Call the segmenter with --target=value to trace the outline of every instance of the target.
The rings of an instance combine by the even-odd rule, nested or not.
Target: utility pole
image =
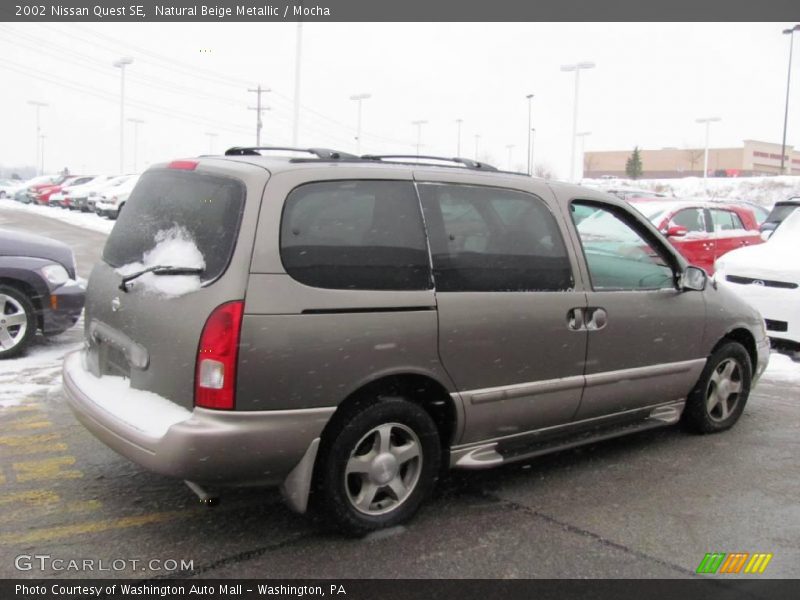
[[[125,81],[125,67],[133,63],[133,58],[129,57],[123,57],[118,60],[113,62],[112,66],[120,69],[121,73],[120,104],[120,155],[119,172],[124,173],[124,127]]]
[[[790,44],[786,92],[786,99],[781,154],[781,162],[779,175],[792,174],[791,160],[788,169],[788,173],[784,173],[785,154],[788,117],[789,98],[791,75],[792,61],[793,35],[795,31],[800,31],[800,24],[796,24],[793,28],[783,30],[783,35],[789,35],[789,46]]]
[[[33,100],[28,100],[27,104],[34,106],[36,113],[36,129],[35,148],[36,146],[35,168],[39,169],[40,165],[43,161],[40,157],[40,138],[41,134],[40,125],[40,108],[50,106],[46,103]],[[35,174],[39,175],[44,172],[40,171]]]
[[[417,129],[416,155],[418,156],[420,155],[421,141],[421,132],[422,126],[428,122],[425,120],[416,120],[412,121],[412,125],[416,125]]]
[[[709,152],[710,123],[722,120],[718,117],[708,117],[704,118],[699,118],[695,121],[700,124],[705,124],[705,139],[704,162],[704,170],[703,177],[704,189],[707,189],[708,162]]]
[[[44,173],[44,167],[45,145],[45,139],[46,137],[43,133],[39,136],[41,148],[41,173]]]
[[[261,116],[262,112],[269,110],[269,107],[262,107],[261,98],[262,94],[270,92],[270,89],[263,89],[259,83],[256,89],[248,89],[248,92],[255,93],[257,94],[257,107],[248,107],[248,110],[255,110],[257,115],[256,128],[256,145],[258,148],[261,144],[261,132],[263,124]]]
[[[576,151],[578,112],[579,88],[580,70],[590,69],[594,68],[595,64],[589,61],[586,61],[575,64],[561,66],[561,72],[575,72],[574,91],[573,115],[571,146],[570,163],[570,182],[575,182],[575,165],[576,159],[575,155]]]
[[[293,126],[292,145],[296,148],[298,144],[299,126],[300,100],[301,80],[301,65],[302,43],[302,22],[298,22],[296,32],[296,45],[295,68],[294,103]]]
[[[461,130],[463,119],[458,118],[460,119],[456,119],[457,127],[457,150],[456,157],[461,157]]]
[[[371,94],[367,93],[361,93],[359,94],[351,95],[349,99],[357,102],[357,133],[356,137],[357,145],[357,149],[356,154],[360,156],[361,154],[362,123],[362,101],[371,98]]]
[[[138,140],[138,126],[146,121],[136,118],[129,118],[128,121],[134,124],[134,137],[133,160],[133,172],[136,173],[137,171],[137,162]],[[124,174],[121,171],[120,174]]]
[[[528,144],[527,157],[527,174],[530,176],[532,173],[532,142],[531,138],[532,126],[532,99],[534,98],[534,94],[528,94],[526,97],[528,101],[528,121],[527,140]]]

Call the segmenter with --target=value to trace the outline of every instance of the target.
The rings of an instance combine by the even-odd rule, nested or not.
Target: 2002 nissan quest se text
[[[699,433],[728,430],[740,418],[751,388],[766,368],[769,346],[761,315],[692,268],[634,208],[601,192],[497,170],[470,160],[396,156],[354,156],[322,149],[232,148],[224,155],[154,165],[142,175],[109,238],[88,283],[84,348],[65,359],[64,379],[68,400],[78,419],[105,444],[148,469],[185,480],[202,498],[211,485],[280,485],[291,508],[303,513],[309,507],[343,531],[360,534],[409,520],[446,468],[483,469],[585,443],[680,422]]]

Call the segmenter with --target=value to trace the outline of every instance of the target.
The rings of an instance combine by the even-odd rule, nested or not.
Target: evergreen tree
[[[643,169],[639,150],[637,145],[634,149],[632,154],[626,162],[625,170],[628,177],[635,180],[641,177]]]

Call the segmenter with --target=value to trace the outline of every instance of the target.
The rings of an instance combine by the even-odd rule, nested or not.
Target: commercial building
[[[740,148],[710,148],[708,163],[709,176],[744,176],[775,175],[780,173],[781,151],[781,144],[777,144],[752,140],[745,140]],[[641,178],[671,178],[703,175],[704,157],[704,148],[679,149],[675,148],[665,148],[658,150],[639,149],[643,172]],[[607,151],[585,152],[584,157],[584,178],[597,178],[603,176],[626,177],[625,165],[632,153],[631,149],[620,151]],[[787,145],[784,164],[785,174],[800,175],[800,151],[795,151],[792,146]]]

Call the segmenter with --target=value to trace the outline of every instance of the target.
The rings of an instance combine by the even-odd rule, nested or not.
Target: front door
[[[572,206],[578,214],[588,206],[597,210],[593,216],[576,224],[576,231],[585,256],[589,283],[586,325],[588,332],[585,391],[576,419],[581,420],[684,399],[698,379],[706,360],[701,348],[705,319],[705,303],[701,293],[679,290],[676,285],[678,265],[676,258],[649,229],[630,212],[620,207],[599,202],[575,201]]]
[[[508,436],[543,427],[570,422],[580,402],[587,334],[579,324],[585,302],[585,293],[574,291],[574,256],[570,259],[562,234],[547,204],[537,195],[490,187],[439,183],[419,183],[418,187],[429,235],[438,309],[440,358],[464,400],[465,428],[461,444]]]

